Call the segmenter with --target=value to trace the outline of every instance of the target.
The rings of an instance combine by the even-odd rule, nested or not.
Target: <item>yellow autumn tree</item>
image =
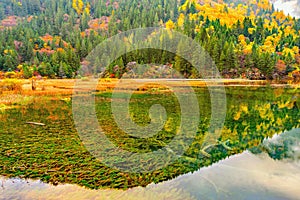
[[[186,0],[184,4],[178,9],[181,11],[185,11],[189,9],[189,7],[190,9],[193,4],[197,10],[200,10],[201,9],[201,5],[198,4],[196,0]]]
[[[86,6],[84,4],[82,0],[72,0],[72,5],[73,9],[77,12],[78,15],[81,15],[84,11],[88,14],[90,14],[90,5],[88,2]]]
[[[78,13],[76,14],[80,14],[78,7],[77,0],[72,0],[72,5],[73,9]]]
[[[185,18],[185,15],[182,13],[181,13],[178,19],[178,25],[179,27],[183,27]]]
[[[295,54],[294,50],[286,47],[285,46],[282,52],[283,56],[286,56],[291,55],[293,59],[294,57],[295,59]]]
[[[175,28],[175,25],[173,21],[172,20],[168,20],[170,21],[166,22],[166,29],[167,29],[171,30]]]
[[[77,0],[78,4],[76,5],[78,5],[78,9],[81,15],[82,11],[83,13],[84,3],[81,1],[83,0]]]
[[[89,3],[87,3],[85,10],[85,11],[89,16],[90,14],[90,7],[91,7]]]

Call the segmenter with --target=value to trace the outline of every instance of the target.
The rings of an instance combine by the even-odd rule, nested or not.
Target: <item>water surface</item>
[[[72,118],[72,106],[68,99],[46,99],[42,101],[38,100],[24,106],[19,106],[6,110],[0,114],[0,173],[2,184],[0,198],[7,199],[57,199],[58,197],[66,199],[121,199],[193,199],[255,199],[259,198],[274,199],[296,199],[299,195],[296,188],[299,184],[299,168],[296,161],[300,154],[298,150],[300,142],[298,138],[300,113],[299,88],[277,88],[263,87],[257,88],[233,87],[226,89],[227,94],[227,116],[219,139],[203,151],[201,147],[204,137],[207,132],[210,115],[210,99],[209,92],[202,88],[194,88],[198,99],[201,117],[196,135],[184,154],[179,156],[175,162],[167,163],[165,167],[154,170],[148,173],[127,173],[108,166],[94,156],[86,147],[77,131]],[[132,96],[130,111],[132,120],[141,125],[149,124],[149,106],[156,104],[160,104],[164,106],[168,115],[167,122],[162,130],[152,137],[144,139],[132,137],[120,130],[114,121],[110,106],[111,93],[107,92],[94,95],[96,102],[96,110],[99,122],[105,131],[107,136],[115,145],[132,152],[150,152],[162,148],[172,140],[180,123],[180,107],[174,96],[164,92],[137,93]],[[265,140],[283,132],[291,131],[287,137],[278,136],[270,140]],[[29,121],[43,123],[47,126],[37,126],[25,123]],[[146,161],[155,164],[162,161],[158,158]],[[122,101],[124,94],[119,93],[116,100]]]
[[[275,160],[271,158],[265,153],[256,155],[247,151],[241,154],[233,156],[225,160],[208,167],[201,169],[197,172],[184,175],[172,180],[157,184],[151,184],[144,188],[140,187],[130,189],[126,191],[120,190],[92,190],[69,184],[55,186],[32,180],[12,179],[1,177],[1,184],[0,195],[2,199],[99,199],[199,199],[268,199],[272,200],[277,199],[299,199],[300,195],[299,185],[300,183],[300,163],[296,160]],[[291,135],[300,142],[300,129],[296,129],[284,134],[287,136]],[[281,140],[280,136],[273,139],[272,142]],[[296,146],[289,146],[291,150]],[[299,136],[295,138],[295,134]]]

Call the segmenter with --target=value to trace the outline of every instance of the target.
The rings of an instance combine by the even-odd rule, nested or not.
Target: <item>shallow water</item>
[[[300,199],[300,192],[299,188],[300,182],[300,163],[296,160],[274,160],[265,153],[255,155],[247,151],[241,154],[233,156],[209,167],[203,168],[196,172],[183,175],[175,179],[157,184],[151,184],[144,188],[138,187],[126,191],[120,190],[92,190],[77,186],[68,184],[55,186],[34,180],[10,179],[3,177],[0,178],[1,182],[0,199],[111,199],[208,199],[296,199]],[[300,129],[295,129],[291,131],[275,137],[268,141],[275,142],[283,138],[293,136],[295,140],[300,141]],[[296,146],[290,146],[291,150]]]
[[[28,105],[7,110],[0,114],[0,178],[2,185],[0,192],[0,199],[178,199],[255,199],[259,198],[274,199],[295,199],[300,194],[297,192],[299,167],[295,161],[300,157],[300,144],[299,129],[295,129],[288,134],[281,134],[270,140],[263,142],[264,138],[272,137],[277,133],[299,127],[300,111],[299,90],[286,88],[229,88],[227,92],[227,114],[225,123],[219,140],[205,150],[206,156],[201,150],[202,139],[206,132],[207,119],[201,117],[197,134],[186,152],[174,162],[148,173],[127,173],[108,166],[88,151],[76,129],[72,115],[72,106],[67,99],[58,100],[56,99],[34,102]],[[155,94],[135,94],[132,99],[131,110],[135,122],[143,125],[149,122],[148,109],[151,105],[158,104],[164,105],[171,123],[167,123],[162,131],[152,137],[144,139],[130,137],[119,129],[113,121],[110,106],[111,93],[102,93],[96,96],[96,109],[99,122],[106,131],[107,136],[118,146],[129,151],[141,153],[154,151],[164,147],[174,136],[180,112],[178,113],[178,106],[171,95]],[[199,107],[204,117],[209,115],[210,106],[209,101],[209,95],[205,89],[197,88],[196,92],[199,102]],[[151,164],[158,164],[162,159],[156,158],[145,161]],[[42,123],[46,126],[36,126],[25,123],[29,121]],[[116,100],[122,101],[124,94],[120,93]],[[120,159],[112,160],[124,164],[129,164]],[[135,162],[140,166],[144,167],[144,162]],[[18,177],[23,179],[10,179],[6,177]],[[90,121],[86,121],[87,127]],[[281,159],[276,161],[272,159]]]
[[[134,188],[126,191],[114,190],[93,190],[85,189],[76,185],[62,185],[54,186],[37,181],[27,180],[1,178],[2,186],[0,190],[1,199],[88,199],[163,199],[167,198],[176,199],[256,199],[259,197],[261,199],[297,199],[300,195],[299,187],[300,181],[300,166],[294,163],[288,163],[281,161],[275,161],[265,155],[256,156],[248,152],[234,156],[229,159],[216,164],[210,167],[202,169],[196,173],[184,175],[176,179],[158,184],[152,184],[144,188]]]

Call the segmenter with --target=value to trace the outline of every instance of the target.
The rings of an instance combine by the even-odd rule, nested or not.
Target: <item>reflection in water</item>
[[[66,102],[50,99],[41,103],[32,103],[21,108],[15,108],[7,110],[0,115],[0,175],[6,177],[18,177],[38,180],[56,185],[66,183],[79,186],[72,186],[66,185],[51,189],[55,198],[57,193],[66,195],[61,190],[81,192],[85,195],[85,189],[77,189],[82,186],[92,189],[101,189],[96,192],[91,190],[88,194],[95,195],[101,194],[110,195],[108,199],[119,199],[118,195],[131,195],[129,199],[135,197],[148,197],[152,199],[155,194],[158,198],[187,199],[191,197],[199,198],[203,196],[224,195],[221,191],[233,191],[227,186],[233,184],[224,183],[218,179],[221,175],[204,178],[205,174],[214,169],[214,167],[204,168],[234,155],[239,155],[248,149],[254,152],[266,152],[274,158],[279,159],[287,157],[281,145],[252,149],[262,143],[264,139],[287,130],[299,127],[300,89],[295,88],[270,88],[266,87],[252,88],[229,88],[227,90],[228,110],[223,130],[215,130],[222,133],[218,140],[212,140],[210,144],[202,148],[204,138],[208,131],[210,116],[210,100],[209,92],[204,88],[196,88],[195,91],[198,97],[201,116],[196,136],[187,138],[192,141],[191,145],[177,141],[174,149],[170,150],[169,156],[178,156],[178,160],[150,173],[126,173],[109,167],[100,160],[96,159],[86,148],[76,130],[72,116],[72,106]],[[115,145],[127,151],[138,153],[152,152],[163,148],[172,141],[177,132],[181,118],[179,105],[174,95],[170,93],[137,93],[132,96],[131,108],[129,117],[138,124],[145,125],[149,122],[149,109],[152,105],[161,104],[169,115],[164,128],[153,137],[145,138],[136,138],[120,130],[115,122],[110,108],[111,92],[97,94],[95,100],[97,104],[95,108],[101,125],[107,136]],[[146,159],[142,162],[136,162],[143,167],[145,163],[156,165],[164,160],[155,157],[154,159]],[[110,159],[113,163],[118,163],[130,167],[130,163],[126,162],[126,158]],[[28,121],[43,123],[47,126],[39,126],[27,125]],[[173,152],[182,149],[187,149],[183,155],[179,156]],[[249,165],[257,166],[256,161],[251,158],[247,158]],[[158,183],[172,179],[179,176],[182,178],[156,185],[150,183]],[[126,192],[115,190],[104,190],[102,189],[122,189],[135,188]],[[225,171],[229,174],[228,170],[221,168],[219,164],[215,173]],[[42,189],[37,189],[43,194],[44,189],[53,188],[44,184]],[[117,97],[119,101],[123,100],[124,93],[120,92]],[[202,169],[195,175],[181,176],[185,174],[198,171]],[[8,189],[1,193],[6,194],[17,189]],[[240,179],[241,175],[234,174],[229,176]],[[241,182],[234,186],[239,188],[245,184]],[[268,172],[268,168],[262,168],[262,172]],[[256,177],[251,174],[246,174],[245,177]],[[135,189],[139,186],[143,186],[147,189]],[[195,177],[193,181],[189,181],[188,177]],[[263,186],[257,184],[260,192]],[[251,184],[245,186],[247,192]],[[231,163],[233,158],[224,161]],[[38,190],[28,188],[32,192]],[[89,121],[84,125],[89,127]],[[111,149],[111,153],[118,152]],[[289,142],[284,142],[289,146]],[[239,170],[230,170],[234,172]]]
[[[266,152],[270,157],[276,160],[282,160],[282,159],[294,161],[299,161],[300,155],[300,129],[294,129],[294,130],[280,134],[281,135],[275,135],[272,139],[266,140],[261,144],[258,146],[251,149],[251,152],[256,153]]]
[[[157,184],[150,184],[145,188],[137,187],[126,191],[118,190],[91,190],[80,187],[76,185],[64,185],[54,186],[37,181],[1,178],[2,186],[0,190],[0,199],[97,199],[194,199],[291,199],[299,199],[300,195],[299,184],[300,186],[300,165],[295,160],[287,159],[281,156],[281,160],[274,160],[265,153],[255,155],[247,151],[241,154],[233,156],[228,159],[215,164],[207,168],[203,168],[196,173],[183,175],[173,180]],[[286,155],[291,155],[291,152],[297,153],[295,150],[300,139],[300,129],[295,129],[291,131],[264,142],[264,145],[270,143],[279,144],[283,143],[288,144],[285,148],[290,150]],[[294,143],[288,142],[284,142],[292,139],[293,138]]]

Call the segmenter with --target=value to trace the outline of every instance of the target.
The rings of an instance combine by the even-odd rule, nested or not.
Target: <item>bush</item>
[[[5,77],[5,76],[4,72],[0,71],[0,79],[6,78]]]
[[[14,72],[6,72],[5,74],[5,78],[15,78],[16,77],[16,73]]]
[[[292,76],[294,81],[294,83],[300,83],[300,70],[296,70],[292,72]]]
[[[81,80],[84,81],[89,81],[89,78],[87,77],[82,77]]]
[[[1,83],[0,81],[0,86],[1,90],[12,91],[22,91],[22,81],[21,81],[17,79],[4,79],[4,81],[3,79]]]

